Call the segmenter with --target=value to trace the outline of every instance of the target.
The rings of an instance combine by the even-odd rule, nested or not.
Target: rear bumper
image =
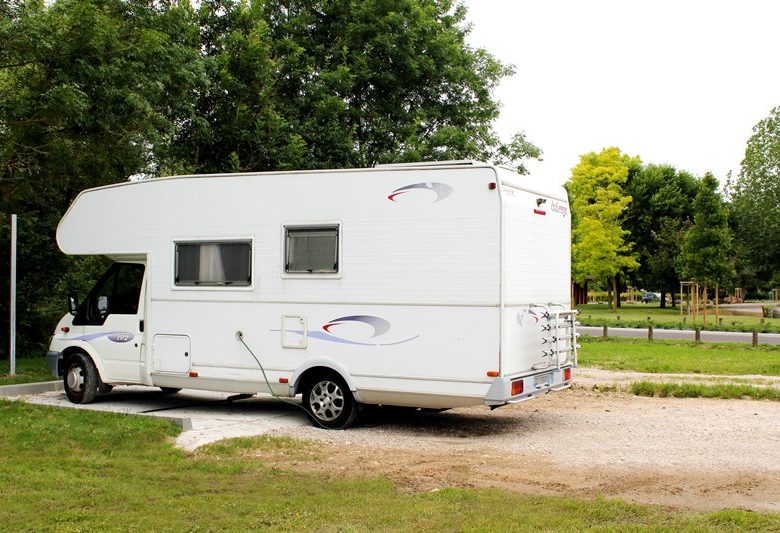
[[[562,390],[571,387],[571,374],[575,365],[567,365],[560,368],[549,369],[529,375],[496,377],[484,399],[484,404],[492,407],[496,407],[510,403],[518,403],[552,391]],[[522,380],[522,392],[512,395],[512,384]],[[564,373],[568,368],[570,372],[570,380],[564,380]]]
[[[61,375],[59,371],[60,367],[60,362],[62,358],[61,352],[57,352],[49,351],[46,356],[47,362],[48,367],[51,374],[55,377],[60,377]]]

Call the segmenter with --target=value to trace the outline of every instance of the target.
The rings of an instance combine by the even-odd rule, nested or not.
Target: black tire
[[[335,373],[320,373],[307,380],[302,389],[302,402],[311,419],[314,426],[330,429],[346,429],[354,423],[358,413],[358,405],[343,378]]]
[[[168,395],[175,394],[182,390],[180,389],[182,388],[164,387],[160,387],[162,393]]]
[[[98,389],[99,380],[96,368],[90,357],[83,353],[76,353],[67,360],[63,381],[66,395],[71,402],[77,404],[85,404],[93,401]]]

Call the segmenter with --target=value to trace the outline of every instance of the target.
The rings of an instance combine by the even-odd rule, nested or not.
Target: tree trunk
[[[613,279],[613,294],[615,303],[613,309],[617,310],[620,306],[620,296],[618,280],[617,274]]]
[[[708,290],[707,286],[704,286],[703,293],[703,311],[702,316],[703,322],[702,329],[706,329],[707,321],[707,306],[708,296],[707,294]]]
[[[608,294],[608,299],[607,303],[608,307],[610,310],[614,309],[613,304],[613,287],[608,278],[607,290]]]
[[[666,291],[663,289],[661,289],[660,294],[660,306],[661,310],[666,308],[666,299],[665,301]]]
[[[675,290],[673,287],[670,291],[671,299],[671,304],[672,308],[674,308],[676,304],[675,295]]]

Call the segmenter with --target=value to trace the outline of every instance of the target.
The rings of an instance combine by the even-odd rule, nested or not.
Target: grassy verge
[[[232,444],[214,446],[194,456],[173,448],[170,441],[177,429],[161,420],[76,410],[61,410],[12,402],[0,402],[0,454],[9,460],[0,461],[0,494],[3,498],[2,529],[12,531],[88,531],[139,530],[206,531],[229,530],[319,531],[564,530],[603,529],[613,531],[627,530],[709,531],[743,529],[780,530],[780,515],[728,510],[706,515],[600,499],[588,501],[546,496],[525,496],[498,490],[447,489],[425,494],[405,494],[386,480],[366,478],[355,480],[337,480],[280,469],[272,469],[240,450],[250,447],[280,447],[298,454],[298,444],[288,441],[244,439]]]
[[[662,309],[656,304],[626,304],[618,310],[608,310],[606,305],[592,304],[576,306],[580,313],[578,319],[584,326],[593,326],[630,327],[645,328],[650,324],[657,328],[676,329],[692,329],[697,325],[701,328],[702,322],[701,316],[694,325],[690,319],[681,320],[679,308],[668,308]],[[707,330],[718,331],[738,331],[749,332],[754,330],[765,333],[780,333],[780,318],[763,318],[755,316],[738,316],[721,314],[721,322],[716,325],[714,310],[708,312]]]
[[[780,375],[780,346],[761,345],[755,348],[748,345],[733,343],[697,343],[692,341],[672,340],[661,340],[649,341],[641,339],[582,337],[580,343],[582,347],[579,356],[579,363],[585,366],[591,366],[611,370],[628,370],[642,372],[665,373],[687,373],[737,375],[764,375],[775,376]]]
[[[0,361],[0,385],[6,385],[56,380],[49,372],[45,358],[39,357],[34,358],[17,358],[16,363],[16,376],[9,376],[9,368],[10,362],[7,360]]]
[[[632,383],[629,388],[630,392],[638,396],[661,397],[696,398],[740,399],[749,398],[759,400],[769,400],[780,401],[780,390],[766,387],[756,387],[747,385],[719,384],[710,385],[704,384],[655,383],[646,381]]]

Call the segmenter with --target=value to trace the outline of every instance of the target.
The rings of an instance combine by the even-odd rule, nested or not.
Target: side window
[[[323,226],[285,226],[285,273],[338,273],[339,269],[338,259],[339,255],[339,225],[327,225]]]
[[[175,286],[251,286],[251,268],[252,248],[251,241],[232,241],[228,242],[175,242]]]
[[[144,265],[124,263],[114,263],[93,287],[80,307],[74,319],[74,325],[102,325],[110,314],[137,314],[145,269]]]
[[[139,298],[143,280],[144,270],[144,266],[137,264],[121,264],[118,270],[108,308],[109,312],[113,314],[137,314],[139,306]]]

